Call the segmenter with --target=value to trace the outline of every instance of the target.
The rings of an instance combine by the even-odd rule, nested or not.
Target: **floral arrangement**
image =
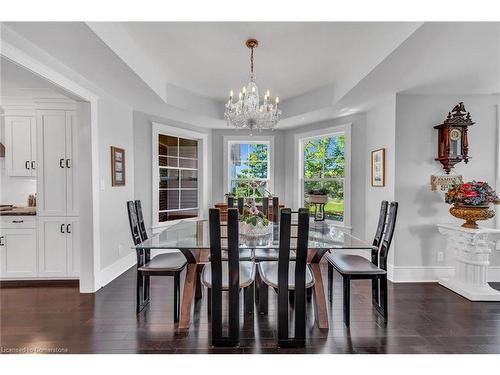
[[[269,221],[261,211],[257,207],[254,198],[248,198],[247,202],[243,210],[243,214],[240,217],[240,221],[255,226],[260,223],[264,226],[269,226]]]
[[[445,200],[447,204],[467,205],[478,206],[491,204],[489,203],[499,204],[500,202],[495,192],[486,182],[480,181],[474,181],[470,182],[462,183],[451,187],[447,192],[445,196]]]

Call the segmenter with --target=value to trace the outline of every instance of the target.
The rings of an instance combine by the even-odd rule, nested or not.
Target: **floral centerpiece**
[[[240,222],[240,234],[245,235],[251,237],[256,237],[266,235],[272,232],[273,228],[269,221],[265,216],[263,212],[259,211],[253,198],[249,198],[245,206],[244,205],[242,216],[241,214],[239,218]]]
[[[499,199],[495,192],[486,182],[480,181],[472,181],[452,186],[447,192],[445,196],[446,203],[454,205],[450,208],[450,212],[453,216],[467,221],[461,227],[476,229],[478,227],[476,220],[486,220],[491,218],[495,215],[494,211],[489,208],[489,204],[500,204]]]

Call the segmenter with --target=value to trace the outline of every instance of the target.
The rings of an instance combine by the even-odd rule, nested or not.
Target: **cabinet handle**
[[[30,162],[28,161],[26,161],[25,164],[25,168],[29,170],[29,166]]]
[[[71,168],[70,159],[66,159],[66,168]]]
[[[64,168],[64,160],[62,157],[60,160],[60,164],[59,162],[61,168]]]
[[[0,236],[0,246],[4,246],[5,244],[3,242],[4,236]]]
[[[25,221],[23,220],[13,220],[12,223],[22,223]]]
[[[71,224],[67,224],[66,227],[66,233],[71,234],[70,228],[71,226]]]
[[[64,230],[64,225],[66,224],[61,224],[60,228],[60,232],[64,234],[65,233]]]
[[[34,170],[35,170],[35,161],[31,161],[31,169]]]

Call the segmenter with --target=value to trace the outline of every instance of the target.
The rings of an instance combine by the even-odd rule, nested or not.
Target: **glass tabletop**
[[[180,222],[168,227],[158,234],[134,247],[140,249],[206,249],[210,248],[209,234],[209,225],[208,220],[204,219],[195,220]],[[333,224],[326,221],[316,222],[311,220],[309,227],[309,232],[308,249],[372,249],[371,245],[343,231]],[[263,236],[255,237],[251,237],[240,234],[240,249],[248,248],[255,249],[259,248],[266,249],[275,249],[279,248],[279,223],[274,223],[272,233]],[[291,249],[295,249],[297,242],[297,226],[292,223],[291,237]],[[222,249],[227,249],[226,227],[223,223],[221,226],[221,245]]]

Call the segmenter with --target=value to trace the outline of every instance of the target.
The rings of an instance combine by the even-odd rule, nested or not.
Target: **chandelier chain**
[[[252,45],[251,50],[251,72],[253,75],[254,71],[254,48]]]

